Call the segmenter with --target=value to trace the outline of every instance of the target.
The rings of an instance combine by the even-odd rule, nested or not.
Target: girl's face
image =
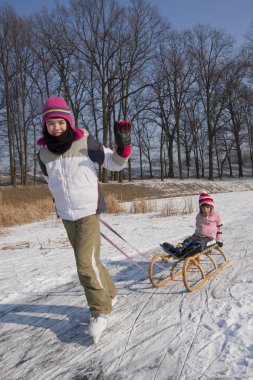
[[[61,118],[51,118],[53,119],[48,119],[46,122],[46,127],[49,134],[53,136],[59,136],[64,132],[66,131],[67,127],[67,123],[65,119]]]
[[[201,211],[204,216],[209,216],[211,212],[211,206],[208,204],[203,204],[201,207]]]

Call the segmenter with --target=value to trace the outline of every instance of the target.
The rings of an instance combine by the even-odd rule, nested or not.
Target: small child
[[[183,241],[183,243],[179,243],[176,247],[166,242],[160,245],[167,252],[178,258],[186,257],[199,252],[207,247],[218,243],[219,247],[223,247],[223,243],[221,239],[222,229],[221,217],[218,212],[214,210],[214,204],[213,199],[206,191],[202,191],[199,197],[199,212],[196,217],[196,226],[194,234]]]

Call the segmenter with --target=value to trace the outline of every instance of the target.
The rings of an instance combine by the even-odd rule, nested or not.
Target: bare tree
[[[109,128],[112,109],[110,98],[111,94],[107,92],[109,87],[111,89],[111,82],[115,82],[115,75],[118,71],[118,65],[115,56],[120,47],[117,33],[124,21],[121,9],[114,0],[87,0],[83,1],[77,0],[73,0],[71,4],[71,18],[70,15],[68,21],[72,31],[71,35],[75,34],[75,49],[84,64],[92,66],[92,86],[96,80],[95,87],[100,94],[101,110],[101,118],[103,129],[103,144],[107,145],[109,133]],[[107,182],[108,178],[108,174],[104,171],[102,181]],[[93,101],[94,99],[94,91],[93,93]]]
[[[231,132],[233,136],[237,154],[238,167],[238,171],[239,177],[243,177],[243,168],[242,149],[242,145],[245,139],[247,132],[245,120],[246,116],[247,108],[247,101],[245,95],[248,91],[243,83],[248,69],[248,64],[247,62],[236,57],[236,59],[232,61],[229,68],[225,74],[225,80],[224,97],[226,100],[226,108],[228,112],[229,123],[231,127]]]
[[[223,177],[227,165],[229,169],[229,175],[233,174],[232,159],[236,155],[239,176],[243,175],[244,158],[251,159],[253,176],[252,121],[253,46],[252,29],[248,35],[244,49],[236,56],[232,55],[233,42],[229,35],[208,26],[197,26],[191,31],[179,33],[171,30],[169,25],[146,0],[131,0],[126,8],[116,0],[72,0],[68,8],[57,3],[57,12],[45,9],[30,18],[21,17],[9,6],[0,6],[0,158],[8,157],[12,184],[27,183],[28,173],[33,170],[34,183],[36,178],[36,143],[38,127],[41,133],[40,111],[42,102],[49,96],[64,96],[72,108],[76,126],[82,126],[108,146],[114,147],[113,124],[116,119],[132,119],[134,126],[133,144],[139,155],[140,178],[144,176],[144,160],[148,164],[150,176],[154,176],[154,164],[156,159],[160,164],[161,181],[166,176],[172,178],[175,174],[175,163],[177,159],[180,179],[184,176],[183,159],[186,163],[188,176],[193,155],[197,178],[205,176],[205,170],[209,169],[209,179],[214,179],[214,164],[217,164],[219,177]],[[100,177],[105,183],[108,179],[108,173],[100,169]],[[129,159],[128,180],[132,180],[132,165]],[[120,182],[126,176],[123,171],[119,177]],[[111,178],[117,178],[111,172]]]
[[[253,95],[252,91],[247,93],[247,100],[248,100],[246,108],[246,116],[245,120],[247,128],[247,132],[249,149],[249,154],[251,162],[251,174],[253,177]]]
[[[161,57],[164,73],[164,79],[168,84],[168,90],[169,106],[171,110],[171,118],[175,128],[176,134],[176,141],[178,158],[179,176],[182,180],[183,174],[180,144],[180,130],[184,129],[185,123],[181,124],[182,118],[182,113],[186,106],[190,95],[190,89],[195,80],[194,66],[193,65],[192,57],[189,51],[189,42],[188,44],[189,33],[187,32],[178,33],[174,31],[170,33],[168,43],[167,41],[166,48],[161,48]]]
[[[16,20],[17,16],[13,8],[5,6],[0,8],[0,62],[1,74],[4,96],[4,102],[3,106],[6,117],[7,130],[8,134],[8,150],[9,156],[10,170],[11,184],[15,186],[16,182],[16,167],[15,156],[14,133],[14,129],[12,117],[11,96],[12,98],[11,89],[11,81],[16,72],[16,70],[13,59],[13,50],[12,27],[13,23]]]
[[[217,130],[224,105],[224,99],[221,95],[222,91],[221,80],[230,63],[228,59],[232,52],[233,41],[230,36],[221,31],[212,28],[208,26],[202,26],[200,25],[194,28],[192,41],[191,42],[191,49],[196,65],[196,77],[201,98],[201,102],[206,116],[206,121],[208,136],[208,141],[209,147],[208,151],[209,163],[209,178],[211,181],[214,177],[213,171],[214,167],[213,157],[214,149],[214,138]]]

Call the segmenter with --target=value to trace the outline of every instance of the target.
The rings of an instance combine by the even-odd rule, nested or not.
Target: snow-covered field
[[[148,265],[147,257],[151,258],[155,252],[160,251],[159,243],[166,241],[176,243],[193,232],[196,214],[161,217],[158,212],[151,214],[131,214],[127,212],[117,216],[105,214],[101,217],[124,237],[134,247],[140,251],[142,256],[103,226],[101,230],[143,268],[141,270],[106,241],[102,240],[102,258],[117,285],[119,300],[109,319],[109,326],[96,346],[85,333],[90,317],[83,291],[78,281],[72,250],[68,243],[62,224],[54,218],[36,223],[10,228],[6,236],[1,236],[0,297],[0,379],[7,380],[34,379],[38,380],[61,379],[134,380],[253,379],[253,191],[236,190],[231,181],[232,192],[214,194],[215,206],[222,215],[224,248],[230,259],[229,265],[203,287],[192,293],[187,292],[180,278],[160,288],[154,288],[149,282],[147,273]],[[173,200],[179,207],[184,208],[185,197]],[[156,202],[159,208],[169,200],[164,199]],[[191,196],[193,203],[197,205],[198,196]]]

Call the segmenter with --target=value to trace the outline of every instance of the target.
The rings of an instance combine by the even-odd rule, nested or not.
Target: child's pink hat
[[[44,136],[46,121],[51,118],[63,118],[68,121],[69,124],[72,130],[74,131],[75,135],[75,140],[79,139],[84,135],[84,131],[75,127],[73,121],[73,120],[70,109],[65,100],[66,99],[55,97],[51,97],[43,104],[42,111],[42,133]],[[37,142],[38,145],[46,145],[44,137],[41,137]]]
[[[202,191],[199,197],[199,207],[200,207],[204,204],[209,204],[213,209],[214,207],[214,203],[213,199],[207,192],[203,191]]]

